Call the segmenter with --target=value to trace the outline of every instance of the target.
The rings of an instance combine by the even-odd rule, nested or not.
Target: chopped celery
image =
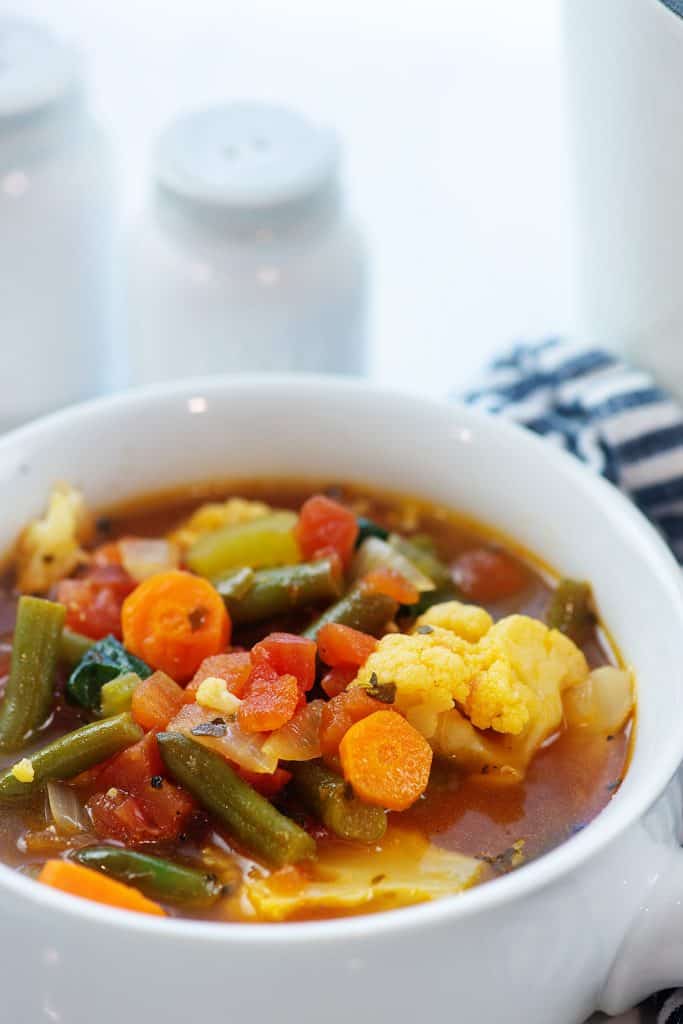
[[[133,692],[141,680],[137,673],[129,672],[118,676],[103,685],[100,694],[100,710],[102,717],[109,717],[131,710]]]
[[[187,564],[190,569],[209,578],[214,578],[232,568],[247,566],[253,569],[269,567],[299,562],[301,555],[293,530],[297,520],[296,514],[289,511],[279,511],[243,524],[225,527],[203,535],[192,545],[187,554]]]

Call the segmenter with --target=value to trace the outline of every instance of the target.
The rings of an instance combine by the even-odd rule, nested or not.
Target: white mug
[[[53,480],[70,479],[97,508],[132,496],[224,478],[299,477],[351,480],[420,495],[503,529],[562,573],[592,580],[601,614],[637,678],[638,710],[633,757],[624,781],[605,810],[578,835],[513,873],[451,898],[392,912],[335,920],[275,925],[227,924],[145,917],[72,898],[0,865],[0,986],[3,1021],[13,1024],[149,1024],[180,1024],[206,1018],[221,1024],[305,1024],[453,1019],[470,1024],[576,1024],[596,1009],[619,1012],[655,989],[683,982],[683,850],[678,846],[683,814],[683,791],[675,773],[683,757],[683,594],[680,569],[656,532],[622,495],[567,454],[504,421],[468,409],[391,393],[340,378],[259,376],[187,382],[107,399],[63,412],[0,439],[0,490],[13,496],[0,517],[0,550],[5,550],[25,522],[40,511]]]
[[[578,334],[625,353],[632,361],[654,371],[661,382],[683,398],[683,293],[680,279],[683,254],[683,5],[680,0],[564,0],[564,36],[570,121],[570,158],[576,192],[577,215],[576,268],[578,288]]]

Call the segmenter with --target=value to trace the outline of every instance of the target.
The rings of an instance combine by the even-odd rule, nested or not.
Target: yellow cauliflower
[[[202,534],[211,532],[224,527],[241,525],[267,515],[273,510],[265,503],[236,497],[222,502],[209,502],[202,505],[186,520],[168,535],[167,539],[183,548],[190,548]]]
[[[589,670],[582,652],[564,635],[525,615],[512,615],[494,624],[485,610],[455,602],[434,606],[417,621],[414,633],[385,635],[359,672],[354,684],[371,689],[373,682],[396,684],[395,704],[429,740],[437,753],[462,759],[470,766],[509,762],[523,767],[543,740],[560,726],[562,719],[562,691],[584,681]],[[476,730],[492,730],[484,736]]]
[[[26,593],[44,593],[56,582],[73,571],[78,564],[87,560],[87,556],[81,546],[90,529],[90,518],[87,513],[83,496],[79,491],[66,484],[58,484],[51,493],[45,518],[32,521],[20,535],[16,550],[17,585],[19,590]]]

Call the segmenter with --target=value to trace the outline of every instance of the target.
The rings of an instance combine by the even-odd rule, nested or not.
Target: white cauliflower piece
[[[87,537],[91,524],[82,493],[64,483],[55,486],[49,500],[45,517],[31,522],[20,535],[16,550],[17,587],[21,593],[44,593],[55,583],[72,572],[81,563],[87,561],[88,557],[81,545]]]
[[[455,757],[471,769],[492,765],[498,772],[506,766],[518,779],[539,745],[562,724],[562,692],[585,681],[589,670],[583,654],[568,637],[523,614],[510,616],[494,624],[484,609],[450,602],[433,608],[418,620],[414,634],[386,635],[358,673],[354,684],[371,689],[374,682],[395,684],[395,704],[430,741],[436,753]]]
[[[229,526],[241,525],[262,517],[273,511],[266,503],[235,497],[222,502],[210,502],[202,504],[192,515],[169,534],[167,539],[184,549],[191,547],[201,535]]]

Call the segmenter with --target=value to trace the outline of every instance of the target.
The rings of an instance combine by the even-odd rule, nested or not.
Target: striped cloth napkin
[[[478,386],[463,396],[469,404],[510,418],[573,453],[626,493],[662,533],[679,560],[683,563],[683,409],[644,372],[630,366],[603,350],[575,345],[553,339],[533,344],[518,344],[491,362]],[[642,1006],[618,1019],[617,1024],[683,1024],[683,988],[679,992],[658,994]],[[609,1019],[599,1014],[589,1024]]]

